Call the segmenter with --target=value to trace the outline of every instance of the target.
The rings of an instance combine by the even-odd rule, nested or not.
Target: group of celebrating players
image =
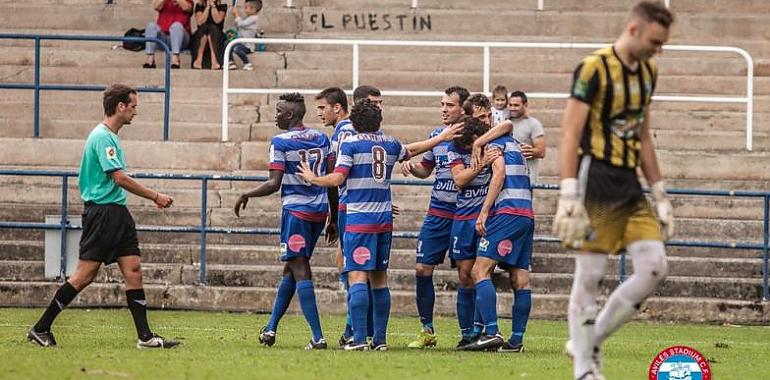
[[[238,216],[250,199],[281,191],[282,205],[280,258],[285,264],[269,321],[260,331],[259,342],[271,347],[275,342],[278,324],[295,293],[313,335],[306,349],[327,349],[319,318],[309,261],[322,231],[330,244],[340,240],[337,262],[347,293],[348,323],[338,343],[346,350],[387,350],[387,328],[391,302],[387,276],[394,218],[398,211],[391,199],[391,174],[398,163],[403,174],[435,179],[427,214],[421,227],[416,250],[416,304],[422,328],[409,348],[427,348],[437,344],[433,323],[435,292],[432,278],[434,267],[444,261],[447,252],[457,272],[457,315],[461,336],[457,350],[521,352],[532,300],[528,279],[534,228],[532,191],[526,158],[529,148],[511,136],[513,124],[506,120],[493,127],[489,98],[457,86],[447,88],[441,99],[442,124],[424,141],[404,144],[382,132],[382,98],[379,90],[368,85],[355,89],[350,110],[345,92],[333,86],[316,95],[317,113],[324,125],[335,128],[331,138],[304,125],[305,101],[299,93],[283,94],[276,105],[275,124],[284,131],[271,139],[268,181],[239,197],[233,209]],[[667,41],[673,16],[661,1],[642,0],[632,8],[625,29],[613,45],[590,54],[577,66],[564,113],[559,147],[560,195],[552,229],[565,247],[578,250],[568,309],[569,340],[564,349],[573,360],[573,378],[581,380],[603,379],[601,347],[604,341],[635,314],[668,273],[664,241],[673,234],[673,213],[657,161],[650,131],[649,108],[659,75],[653,58]],[[57,291],[46,310],[27,334],[27,340],[44,347],[57,346],[50,326],[65,307],[94,280],[102,264],[118,263],[126,281],[126,298],[137,330],[138,348],[172,348],[180,343],[153,333],[147,322],[139,246],[134,221],[126,207],[126,191],[152,201],[160,208],[171,207],[174,198],[139,184],[125,174],[126,165],[117,132],[135,116],[138,99],[135,88],[113,84],[104,93],[105,120],[93,129],[86,142],[78,185],[85,207],[78,268]],[[624,249],[633,261],[634,273],[611,293],[600,312],[597,306],[597,295],[610,255]],[[511,337],[506,340],[499,331],[495,288],[490,278],[495,266],[509,273],[514,294]],[[639,168],[650,186],[652,205],[644,195],[638,176]],[[420,163],[408,161],[423,153]]]
[[[370,86],[362,86],[354,91],[354,104],[349,113],[346,94],[341,88],[327,88],[316,96],[318,114],[324,125],[335,127],[330,141],[322,132],[305,127],[302,122],[305,112],[304,100],[300,94],[284,94],[276,106],[276,125],[285,131],[271,140],[269,180],[238,199],[234,209],[238,214],[250,197],[267,195],[280,189],[283,202],[281,229],[281,259],[286,263],[270,319],[260,333],[260,342],[269,346],[275,343],[277,325],[295,292],[313,335],[306,349],[327,348],[320,325],[313,291],[309,260],[321,232],[326,229],[328,242],[334,241],[341,232],[339,260],[341,279],[348,292],[349,322],[339,341],[344,350],[387,350],[386,331],[391,306],[387,277],[395,208],[392,204],[390,182],[394,167],[401,161],[403,174],[426,178],[435,170],[435,179],[429,208],[417,245],[417,305],[423,329],[410,347],[422,348],[436,345],[437,338],[433,329],[434,288],[431,275],[434,266],[443,262],[447,251],[459,277],[457,311],[462,338],[457,349],[520,351],[531,304],[528,277],[534,227],[531,187],[525,160],[518,143],[502,128],[490,131],[491,109],[489,98],[482,94],[470,95],[466,89],[456,86],[447,89],[441,100],[443,126],[434,130],[426,140],[405,145],[381,132],[382,102],[379,90]],[[496,266],[508,271],[515,280],[514,332],[507,342],[498,331],[495,288],[489,277]],[[485,146],[473,144],[482,135],[492,140]],[[420,164],[412,165],[408,159],[425,152]]]

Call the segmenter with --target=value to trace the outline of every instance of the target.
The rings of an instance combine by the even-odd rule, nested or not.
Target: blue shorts
[[[280,242],[280,261],[288,261],[297,257],[305,257],[310,259],[317,241],[325,226],[325,222],[312,222],[303,220],[293,215],[287,209],[282,211]]]
[[[451,219],[430,215],[426,215],[419,234],[416,256],[416,262],[421,264],[432,265],[437,265],[443,263],[447,251],[450,243],[450,238],[453,220]]]
[[[344,251],[344,240],[342,237],[345,235],[344,230],[345,232],[346,218],[346,211],[339,210],[337,216],[337,225],[338,229],[337,230],[339,233],[340,237],[339,241],[340,243],[340,249]]]
[[[345,248],[343,252],[344,257],[343,272],[356,271],[378,271],[387,270],[388,266],[392,239],[392,232],[370,233],[362,233],[346,232],[343,239]]]
[[[530,264],[534,233],[534,220],[527,217],[507,214],[501,214],[490,217],[486,223],[487,234],[478,241],[477,257],[485,257],[496,261],[502,269],[511,269],[515,268],[528,270]]]
[[[453,261],[475,259],[480,236],[478,234],[475,229],[476,221],[475,219],[473,220],[455,220],[452,225],[451,234],[451,238],[452,248],[450,252],[450,259]]]

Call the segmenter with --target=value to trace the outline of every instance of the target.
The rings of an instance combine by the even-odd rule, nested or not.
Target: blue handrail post
[[[61,218],[60,223],[60,252],[61,256],[60,277],[62,281],[66,280],[67,250],[67,229],[68,225],[67,204],[68,196],[67,198],[68,184],[68,176],[66,175],[62,175],[62,199],[60,215]]]
[[[206,244],[207,222],[207,197],[208,177],[202,178],[201,199],[201,207],[200,242],[200,255],[199,262],[200,266],[199,275],[199,283],[201,286],[205,286],[206,280]]]
[[[35,47],[34,45],[35,55],[34,82],[34,137],[39,139],[40,135],[40,119],[39,115],[40,111],[40,64],[41,66],[40,57],[40,36],[36,36],[34,39]]]
[[[170,63],[170,58],[171,52],[167,45],[164,42],[163,45],[165,52],[165,72],[164,85],[165,89],[164,104],[163,141],[168,141],[169,136],[170,102],[170,93],[171,89],[170,84],[170,74],[171,70]]]
[[[619,258],[619,280],[621,284],[625,281],[626,273],[626,252],[624,251],[620,253]]]
[[[770,301],[770,292],[768,288],[768,266],[770,235],[770,195],[766,194],[764,197],[764,210],[763,233],[763,261],[762,265],[763,281],[763,301]]]

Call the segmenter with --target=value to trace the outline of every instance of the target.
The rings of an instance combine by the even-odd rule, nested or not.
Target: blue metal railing
[[[207,257],[206,246],[206,239],[208,233],[225,234],[243,234],[276,235],[281,231],[276,228],[243,228],[213,227],[207,225],[207,193],[209,181],[266,181],[268,176],[229,176],[200,174],[183,174],[131,173],[132,178],[180,180],[201,180],[201,190],[200,224],[196,226],[138,226],[137,231],[157,232],[200,233],[199,283],[205,286]],[[669,194],[683,195],[754,198],[762,198],[764,205],[763,228],[763,243],[739,242],[729,243],[717,241],[673,240],[666,242],[666,246],[762,250],[763,301],[770,301],[770,290],[768,286],[768,263],[770,248],[770,192],[742,191],[723,191],[680,189],[670,189]],[[67,214],[67,186],[69,177],[77,177],[79,173],[71,171],[14,170],[0,170],[0,176],[29,176],[62,177],[62,194],[61,217],[59,224],[24,222],[0,222],[0,228],[57,230],[61,230],[61,278],[65,278],[66,260],[66,230],[81,229],[82,226],[69,224]],[[408,179],[393,179],[392,184],[399,185],[433,186],[433,181]],[[417,238],[418,232],[411,231],[397,231],[392,234],[397,238]],[[549,236],[536,236],[534,241],[545,242],[560,242],[557,238]],[[535,184],[534,189],[556,190],[559,186],[550,184]],[[620,280],[625,278],[625,254],[620,256]]]
[[[158,44],[165,50],[165,66],[164,87],[136,87],[137,92],[164,93],[163,141],[167,141],[169,136],[170,100],[170,64],[171,50],[165,42],[157,38],[110,36],[72,35],[46,35],[24,34],[8,34],[0,33],[0,39],[17,39],[34,40],[35,62],[33,83],[0,83],[0,89],[17,89],[34,90],[34,117],[33,134],[35,138],[40,137],[40,91],[102,91],[107,87],[100,85],[76,85],[54,84],[40,84],[41,63],[40,44],[41,40],[93,41],[153,42]]]

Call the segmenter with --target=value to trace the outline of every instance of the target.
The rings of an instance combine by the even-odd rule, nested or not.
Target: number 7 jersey
[[[345,232],[366,233],[378,233],[392,231],[391,175],[395,163],[408,159],[409,154],[405,147],[393,137],[377,133],[363,133],[346,138],[341,142],[339,155],[337,161],[335,172],[346,175],[347,197],[347,220]]]
[[[272,137],[269,153],[269,169],[283,171],[281,190],[282,207],[293,215],[303,220],[314,222],[324,222],[328,214],[328,203],[327,190],[323,187],[311,185],[298,175],[300,162],[306,161],[318,177],[326,174],[330,148],[330,141],[326,135],[314,129],[304,128],[290,130]]]

